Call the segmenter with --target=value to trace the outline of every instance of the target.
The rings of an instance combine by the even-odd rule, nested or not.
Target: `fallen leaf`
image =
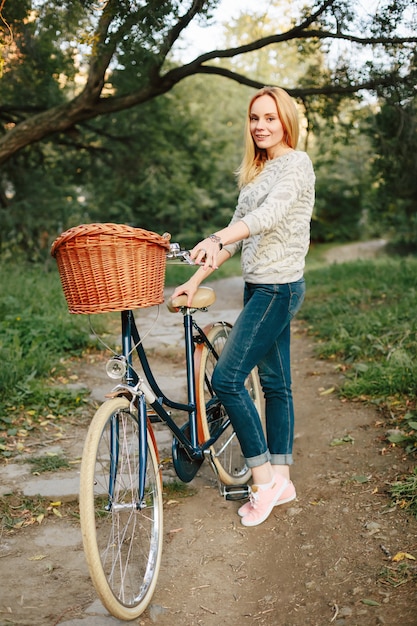
[[[320,391],[320,396],[329,395],[335,391],[335,387],[331,387],[322,391]]]
[[[39,561],[44,559],[48,555],[40,554],[36,554],[38,555],[34,555],[30,557],[28,557],[29,562],[30,561]]]
[[[399,552],[394,556],[392,557],[392,561],[397,562],[402,561],[406,559],[411,560],[416,560],[416,558],[412,555],[406,552]]]
[[[359,475],[355,475],[357,476],[352,476],[352,480],[359,483],[364,483],[369,482],[370,478],[369,476]]]
[[[382,606],[377,601],[370,599],[362,599],[361,602],[366,605],[369,606]]]
[[[354,438],[349,435],[347,435],[341,438],[334,438],[330,444],[332,446],[337,446],[349,443],[353,444],[354,442]]]

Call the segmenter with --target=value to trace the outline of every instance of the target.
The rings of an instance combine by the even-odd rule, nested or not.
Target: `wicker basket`
[[[169,247],[169,236],[163,237],[153,232],[124,225],[108,223],[75,226],[62,234],[52,244],[51,253],[56,259],[63,289],[70,313],[90,314],[133,309],[152,306],[163,302],[163,293],[166,263],[166,251]]]

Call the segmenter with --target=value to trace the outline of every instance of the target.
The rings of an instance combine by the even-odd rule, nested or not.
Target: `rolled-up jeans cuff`
[[[266,452],[260,455],[254,457],[246,458],[246,462],[248,467],[250,468],[257,467],[271,460],[271,456],[268,450]]]
[[[293,463],[293,458],[292,454],[272,454],[270,455],[271,459],[271,464],[274,465],[292,465]]]

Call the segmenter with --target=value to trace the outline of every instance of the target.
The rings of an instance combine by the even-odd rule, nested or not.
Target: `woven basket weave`
[[[61,234],[52,245],[51,253],[56,259],[64,293],[70,313],[90,314],[133,309],[147,307],[162,303],[166,264],[166,252],[169,247],[169,237],[165,238],[153,232],[124,225],[108,223],[84,224],[70,229]]]

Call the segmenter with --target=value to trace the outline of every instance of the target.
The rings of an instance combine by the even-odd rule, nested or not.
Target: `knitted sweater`
[[[305,152],[291,151],[277,158],[267,161],[261,173],[241,190],[236,208],[230,224],[242,220],[248,227],[250,234],[248,239],[224,246],[232,255],[242,247],[241,261],[243,277],[246,282],[258,284],[280,284],[297,281],[302,277],[310,240],[310,224],[314,201],[314,190],[315,176],[310,158]]]

